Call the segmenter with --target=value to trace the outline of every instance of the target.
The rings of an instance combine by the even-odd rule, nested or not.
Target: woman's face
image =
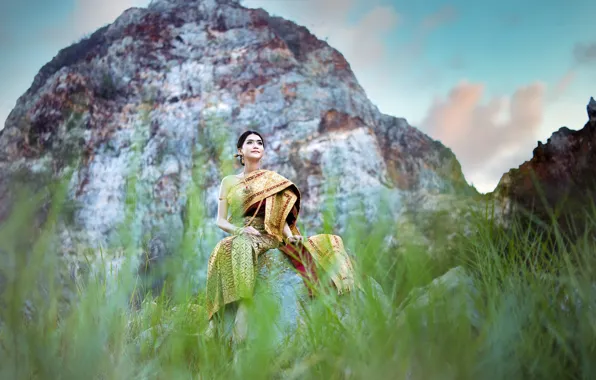
[[[264,153],[264,148],[262,139],[258,135],[254,134],[248,135],[243,144],[241,152],[244,156],[245,162],[247,159],[260,160]]]

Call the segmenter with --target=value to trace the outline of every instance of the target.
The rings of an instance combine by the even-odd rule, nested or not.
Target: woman
[[[315,289],[314,285],[320,281],[321,273],[325,276],[340,294],[352,290],[354,283],[353,268],[339,236],[326,234],[316,235],[305,239],[301,236],[296,224],[300,209],[300,193],[297,187],[286,178],[272,171],[260,169],[260,163],[265,151],[265,142],[258,132],[249,130],[242,134],[237,143],[237,154],[244,169],[242,174],[226,176],[220,184],[217,226],[232,235],[221,240],[215,247],[209,259],[206,291],[208,315],[210,322],[210,331],[214,328],[213,317],[225,304],[239,302],[233,332],[235,341],[243,341],[246,335],[246,301],[252,297],[256,278],[257,257],[276,247],[289,256],[295,268],[300,272],[312,295]],[[231,214],[228,219],[228,210]]]

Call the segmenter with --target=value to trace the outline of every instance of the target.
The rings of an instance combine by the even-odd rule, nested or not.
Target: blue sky
[[[573,129],[581,128],[587,119],[585,108],[590,96],[596,95],[596,30],[593,26],[596,15],[596,2],[585,0],[522,0],[480,1],[458,0],[444,1],[346,0],[244,0],[244,6],[258,7],[303,25],[344,54],[369,97],[383,113],[404,117],[412,124],[450,147],[458,157],[468,181],[474,183],[480,191],[491,191],[503,173],[527,160],[539,140],[545,142],[552,132],[565,125]],[[62,48],[112,21],[128,7],[147,5],[147,0],[14,0],[9,4],[0,4],[0,77],[4,80],[0,95],[0,121],[2,125],[17,98],[28,88],[38,70]]]

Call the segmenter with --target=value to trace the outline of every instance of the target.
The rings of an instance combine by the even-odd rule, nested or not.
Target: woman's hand
[[[239,235],[242,233],[246,233],[254,235],[259,235],[261,234],[258,230],[251,226],[247,226],[249,227],[242,227],[239,229],[237,234]]]
[[[300,235],[292,235],[286,239],[287,242],[291,244],[295,244],[302,241],[303,239],[304,238]]]

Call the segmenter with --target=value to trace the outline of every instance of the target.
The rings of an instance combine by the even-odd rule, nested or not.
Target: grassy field
[[[47,221],[41,230],[32,231],[30,220],[36,208],[32,202],[18,207],[19,212],[0,228],[0,251],[2,255],[2,298],[0,338],[0,379],[403,379],[587,379],[596,378],[596,321],[594,309],[596,299],[593,226],[587,226],[584,236],[566,244],[555,244],[563,239],[553,227],[548,238],[539,239],[525,228],[514,226],[506,232],[481,213],[475,215],[471,236],[459,235],[441,258],[426,254],[422,246],[403,241],[399,254],[394,249],[384,249],[376,231],[385,231],[387,224],[353,230],[351,238],[362,243],[355,263],[363,283],[362,291],[352,296],[322,297],[305,308],[305,322],[286,344],[275,346],[270,324],[277,310],[266,298],[254,302],[249,319],[254,338],[245,345],[234,348],[226,338],[207,339],[204,333],[207,323],[202,292],[192,293],[182,279],[160,295],[147,296],[137,308],[131,307],[131,292],[139,285],[133,270],[119,270],[114,287],[102,280],[107,273],[95,273],[87,283],[76,286],[77,301],[69,308],[64,308],[60,283],[56,281],[59,265],[55,254],[49,253],[65,189],[57,187]],[[456,266],[466,279],[454,291],[431,283]],[[367,279],[373,277],[382,287],[386,297],[379,297]],[[199,213],[189,216],[190,231],[202,223]],[[194,238],[190,234],[178,254],[184,258]],[[129,240],[123,252],[136,252]],[[337,309],[345,311],[345,317],[338,318]],[[35,236],[34,246],[25,244],[31,240]]]

